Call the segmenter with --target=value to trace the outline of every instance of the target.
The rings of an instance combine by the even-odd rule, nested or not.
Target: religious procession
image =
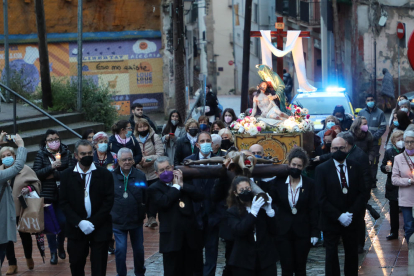
[[[0,57],[0,275],[146,276],[299,276],[414,275],[414,242],[410,242],[414,229],[414,100],[414,34],[413,4],[406,0],[333,1],[180,0],[46,1],[38,0],[12,1],[3,0]]]

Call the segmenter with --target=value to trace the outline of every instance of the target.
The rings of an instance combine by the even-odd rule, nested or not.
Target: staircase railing
[[[31,102],[14,91],[10,88],[1,83],[0,82],[0,87],[7,90],[15,96],[13,102],[13,123],[14,133],[17,133],[17,118],[16,114],[17,110],[16,103],[16,99],[18,98],[25,102],[35,109],[51,119],[61,126],[63,127],[79,138],[83,137],[82,136],[66,125],[58,120],[54,117],[43,110]]]

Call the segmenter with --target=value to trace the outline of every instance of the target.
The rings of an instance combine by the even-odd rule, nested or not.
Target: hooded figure
[[[382,71],[384,75],[384,77],[382,81],[382,93],[387,96],[393,98],[395,97],[394,93],[394,89],[393,76],[389,73],[388,69],[384,68]]]
[[[333,115],[339,120],[339,124],[340,126],[342,131],[346,131],[349,130],[353,122],[352,116],[348,114],[345,114],[345,110],[343,106],[342,105],[338,105],[334,107]]]

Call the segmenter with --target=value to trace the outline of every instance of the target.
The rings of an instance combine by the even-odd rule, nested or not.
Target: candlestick
[[[392,166],[392,162],[390,160],[387,162],[387,166]]]
[[[62,154],[58,153],[55,155],[56,161],[61,161],[61,155]]]

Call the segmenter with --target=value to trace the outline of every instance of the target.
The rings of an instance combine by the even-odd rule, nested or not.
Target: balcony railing
[[[288,11],[288,17],[295,20],[299,19],[298,4],[298,0],[292,0],[289,2]]]
[[[289,12],[289,0],[276,0],[276,13],[280,14],[281,15],[287,15]]]
[[[301,21],[310,26],[315,26],[320,25],[320,16],[321,18],[320,9],[320,2],[301,1],[300,4],[300,21]]]

